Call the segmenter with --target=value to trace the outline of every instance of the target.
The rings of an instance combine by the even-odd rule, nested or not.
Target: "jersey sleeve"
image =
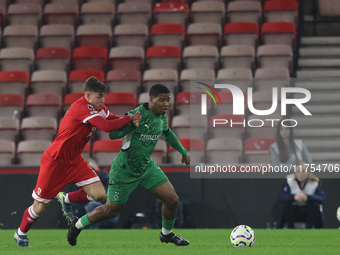
[[[108,117],[109,113],[108,109],[107,109],[104,105],[100,111],[96,111],[92,105],[88,103],[83,103],[78,106],[78,109],[76,109],[77,119],[78,119],[84,124],[88,122],[91,119],[95,117],[100,116],[106,118]]]

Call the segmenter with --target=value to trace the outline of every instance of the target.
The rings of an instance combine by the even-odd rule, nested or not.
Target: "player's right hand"
[[[142,115],[141,117],[140,112],[138,109],[134,114],[132,119],[133,125],[137,128],[138,128]]]

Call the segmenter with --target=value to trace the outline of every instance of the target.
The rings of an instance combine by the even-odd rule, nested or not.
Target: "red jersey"
[[[80,157],[85,146],[97,128],[87,121],[97,116],[101,116],[108,119],[109,113],[108,109],[103,105],[100,111],[95,110],[93,106],[83,97],[82,97],[72,104],[70,108],[65,115],[61,123],[56,137],[48,149],[47,149],[51,155],[55,160],[60,160],[67,164],[72,164],[76,162]]]

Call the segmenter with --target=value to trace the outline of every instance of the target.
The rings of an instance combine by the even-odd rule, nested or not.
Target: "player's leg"
[[[39,174],[35,189],[32,194],[34,201],[32,205],[26,209],[23,215],[22,220],[19,227],[14,235],[14,238],[18,245],[24,247],[29,245],[28,241],[27,234],[30,229],[47,208],[49,204],[59,191],[66,185],[64,181],[67,180],[63,175],[62,171],[58,170],[60,167],[46,151],[42,157],[41,161]]]
[[[148,170],[141,183],[140,186],[145,189],[149,191],[154,196],[162,201],[162,230],[160,234],[160,240],[167,243],[170,242],[181,246],[189,244],[189,241],[171,232],[174,226],[177,214],[178,204],[179,199],[176,193],[174,188],[167,178],[162,170],[155,164]]]
[[[78,190],[73,192],[67,193],[63,192],[59,192],[56,198],[61,205],[63,213],[66,219],[71,220],[73,216],[72,208],[70,203],[78,203],[94,201],[101,201],[105,200],[106,194],[104,187],[100,181],[98,176],[83,158],[77,165],[72,167],[73,180],[78,187],[82,187]]]

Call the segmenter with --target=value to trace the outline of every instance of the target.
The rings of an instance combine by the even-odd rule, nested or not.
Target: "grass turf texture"
[[[153,254],[215,254],[241,254],[262,255],[273,254],[277,255],[306,254],[339,254],[340,249],[339,234],[339,230],[335,229],[307,230],[255,229],[256,240],[254,247],[238,248],[234,248],[231,244],[229,238],[231,229],[176,229],[176,233],[186,238],[190,241],[190,245],[185,247],[178,247],[172,244],[161,243],[159,239],[159,230],[83,230],[78,238],[78,244],[74,247],[68,245],[66,238],[67,230],[38,230],[32,229],[29,234],[29,239],[31,247],[24,248],[18,247],[13,239],[14,230],[0,230],[0,254],[12,255],[23,254],[42,254],[46,255],[55,254],[69,255],[120,254],[148,255]]]

